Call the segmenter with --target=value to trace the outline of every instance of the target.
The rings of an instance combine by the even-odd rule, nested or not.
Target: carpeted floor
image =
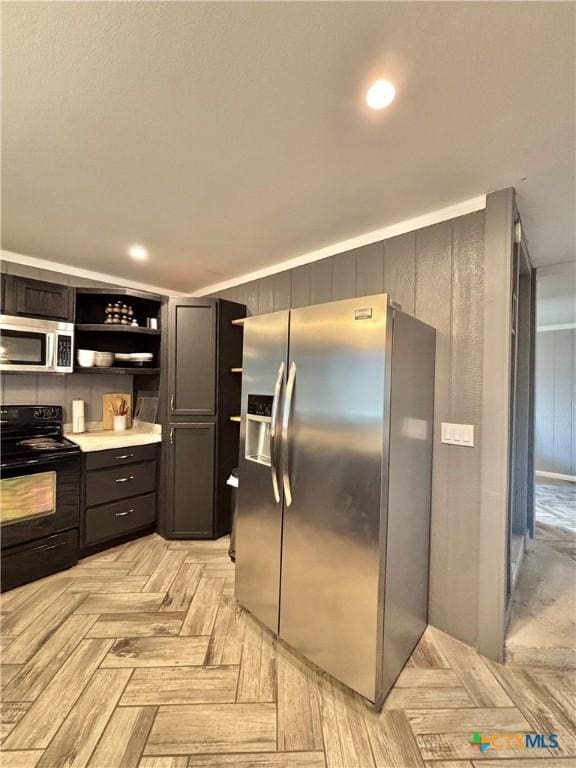
[[[507,641],[507,659],[514,664],[531,665],[539,667],[576,668],[576,517],[576,483],[546,479],[536,483],[536,539],[528,543],[513,597],[512,615]]]

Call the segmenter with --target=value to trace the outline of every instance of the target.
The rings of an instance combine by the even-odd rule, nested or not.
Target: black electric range
[[[2,545],[2,591],[69,566],[78,560],[78,536],[80,505],[80,448],[63,436],[63,411],[61,406],[6,405],[0,409],[0,518]]]

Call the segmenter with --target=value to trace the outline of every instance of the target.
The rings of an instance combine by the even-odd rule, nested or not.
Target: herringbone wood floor
[[[226,555],[227,542],[166,542],[155,534],[87,559],[72,569],[9,592],[2,597],[2,763],[3,767],[176,768],[325,768],[472,768],[569,767],[575,755],[574,682],[567,673],[545,668],[503,667],[486,661],[467,646],[429,628],[390,695],[381,714],[374,713],[362,699],[298,659],[234,604],[233,568]],[[480,750],[468,743],[472,732],[557,732],[561,744],[556,750]]]

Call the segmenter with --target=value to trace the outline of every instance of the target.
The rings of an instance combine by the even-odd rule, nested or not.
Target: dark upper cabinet
[[[171,417],[186,417],[194,415],[209,416],[214,415],[216,410],[216,356],[217,346],[216,329],[217,325],[216,306],[213,300],[204,302],[186,300],[170,302],[169,311],[168,384],[168,398]]]
[[[41,281],[10,275],[5,275],[3,280],[2,293],[2,313],[6,315],[19,316],[25,316],[71,322],[74,320],[74,293],[72,288],[54,283]]]
[[[170,453],[168,469],[168,506],[170,513],[167,523],[172,537],[208,538],[213,536],[215,429],[215,423],[180,423],[170,426]]]

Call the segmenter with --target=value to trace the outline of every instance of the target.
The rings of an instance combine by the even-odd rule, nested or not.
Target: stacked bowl
[[[96,367],[111,367],[114,362],[114,353],[108,352],[96,351],[95,354],[94,363]]]

